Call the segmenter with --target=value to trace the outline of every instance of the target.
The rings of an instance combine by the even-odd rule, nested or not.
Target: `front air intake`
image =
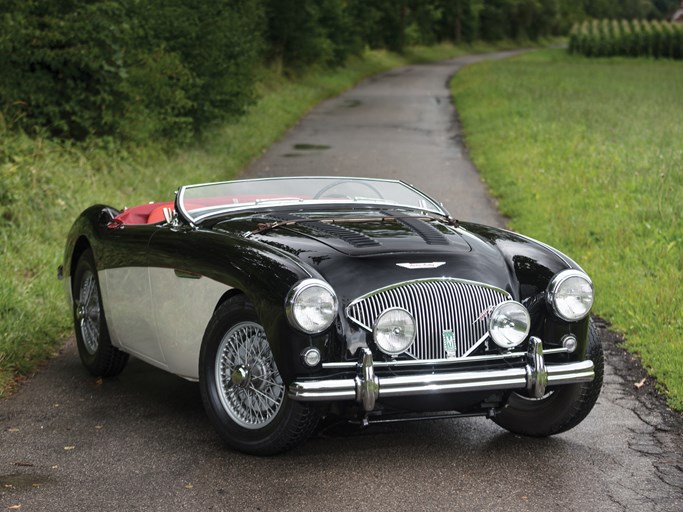
[[[410,312],[416,320],[417,330],[416,340],[404,354],[417,360],[456,358],[465,357],[476,349],[488,336],[488,321],[490,313],[496,305],[512,298],[508,293],[501,289],[477,282],[448,278],[434,278],[404,282],[373,291],[351,302],[346,310],[347,318],[371,333],[376,320],[383,311],[389,308],[403,308]],[[445,338],[449,339],[450,350],[446,351]]]

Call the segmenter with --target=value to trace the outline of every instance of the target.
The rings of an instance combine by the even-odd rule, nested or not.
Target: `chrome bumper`
[[[530,396],[538,398],[543,397],[547,385],[559,385],[589,382],[594,379],[594,366],[591,360],[545,366],[542,343],[540,339],[532,337],[529,344],[529,349],[526,355],[527,361],[524,367],[495,370],[450,372],[446,373],[383,377],[375,375],[373,358],[370,350],[365,348],[356,367],[356,376],[353,378],[310,381],[296,381],[289,385],[288,394],[291,399],[302,401],[323,401],[354,400],[361,403],[366,411],[372,411],[378,398],[443,393],[513,389],[526,390]]]

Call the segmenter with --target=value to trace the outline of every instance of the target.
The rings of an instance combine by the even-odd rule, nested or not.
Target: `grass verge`
[[[511,48],[514,42],[492,46],[483,44],[457,47],[450,45],[412,48],[403,55],[373,51],[351,60],[346,67],[335,70],[315,70],[294,79],[286,79],[271,70],[264,70],[259,84],[260,100],[238,122],[217,128],[190,147],[169,149],[157,143],[142,147],[124,147],[108,139],[92,140],[85,144],[74,145],[33,138],[11,132],[0,120],[0,266],[3,270],[0,276],[0,397],[6,395],[16,380],[30,373],[38,363],[53,354],[71,328],[71,319],[65,303],[62,286],[56,279],[56,269],[62,258],[63,245],[67,231],[79,212],[91,204],[102,203],[120,207],[156,200],[168,200],[180,184],[225,180],[235,177],[246,164],[259,155],[306,112],[320,101],[338,94],[366,77],[397,66],[445,59],[465,54]]]
[[[470,153],[514,229],[557,246],[578,261],[594,279],[597,296],[595,312],[609,319],[615,328],[626,335],[626,347],[639,355],[650,374],[656,378],[671,407],[683,411],[683,295],[680,289],[683,275],[683,104],[681,100],[682,66],[677,62],[642,59],[590,59],[569,56],[563,50],[545,50],[503,61],[491,61],[467,67],[454,78],[452,86]]]

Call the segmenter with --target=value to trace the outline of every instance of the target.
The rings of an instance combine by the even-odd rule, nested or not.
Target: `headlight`
[[[406,351],[415,340],[416,332],[416,327],[415,320],[409,312],[400,308],[392,308],[384,311],[377,319],[373,328],[373,334],[375,342],[381,351],[390,355],[396,355]]]
[[[591,309],[594,299],[593,286],[591,281],[587,275],[580,271],[574,270],[565,270],[555,275],[549,283],[547,296],[548,300],[554,311],[561,319],[571,322],[580,320],[587,316]]]
[[[526,308],[518,302],[514,301],[506,301],[496,306],[491,315],[489,322],[489,332],[494,342],[499,346],[503,348],[511,348],[517,346],[525,340],[530,330],[530,316]]]
[[[332,324],[337,314],[337,298],[332,288],[326,283],[318,279],[306,279],[293,286],[287,297],[285,306],[288,319],[294,327],[308,334],[314,334],[322,332]]]

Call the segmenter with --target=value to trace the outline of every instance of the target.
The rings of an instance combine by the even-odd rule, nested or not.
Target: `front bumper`
[[[299,401],[325,401],[354,400],[362,404],[365,411],[373,411],[377,400],[384,397],[392,397],[460,392],[469,392],[495,390],[526,390],[529,395],[540,399],[545,393],[546,385],[562,385],[589,382],[594,379],[594,366],[591,359],[579,362],[545,365],[541,340],[532,336],[530,340],[525,366],[498,370],[470,371],[380,377],[375,374],[375,366],[371,351],[365,347],[356,368],[356,376],[352,378],[305,381],[296,381],[290,384],[288,394],[290,398]]]

